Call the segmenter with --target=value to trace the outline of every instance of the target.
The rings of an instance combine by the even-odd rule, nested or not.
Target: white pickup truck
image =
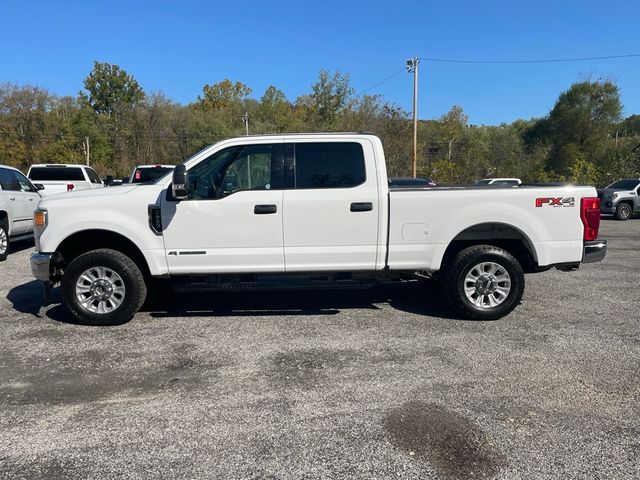
[[[43,199],[35,213],[36,251],[31,258],[32,273],[49,286],[61,284],[63,301],[75,319],[88,324],[116,324],[130,320],[142,304],[154,277],[169,278],[179,290],[240,289],[270,286],[358,286],[379,280],[403,280],[435,276],[443,279],[448,302],[466,318],[497,319],[512,311],[521,301],[526,273],[554,266],[564,270],[576,269],[581,262],[602,261],[606,252],[606,240],[597,240],[600,214],[594,187],[568,186],[472,187],[389,187],[383,147],[375,135],[343,133],[243,137],[222,141],[201,151],[152,184],[128,185],[120,188],[75,192]]]
[[[42,196],[47,196],[59,193],[88,189],[103,188],[105,185],[97,173],[89,166],[74,164],[37,164],[30,167],[27,176],[31,181],[40,183],[44,188],[41,192]]]

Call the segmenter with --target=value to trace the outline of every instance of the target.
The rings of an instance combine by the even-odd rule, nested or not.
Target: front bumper
[[[51,279],[51,263],[53,254],[47,253],[41,253],[36,251],[32,254],[30,259],[31,269],[33,276],[37,279],[48,283]]]
[[[596,240],[594,241],[589,241],[585,242],[584,246],[583,255],[583,263],[590,263],[601,262],[605,258],[607,249],[607,240]]]
[[[602,201],[600,205],[600,209],[602,214],[614,214],[616,210],[617,204],[615,204],[610,200],[606,201]]]

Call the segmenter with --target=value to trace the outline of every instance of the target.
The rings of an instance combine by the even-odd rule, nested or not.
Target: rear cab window
[[[354,142],[315,142],[310,143],[295,143],[295,174],[294,179],[295,189],[318,189],[351,188],[363,184],[366,180],[366,172],[364,154],[361,144]]]
[[[140,167],[136,168],[131,179],[131,183],[147,183],[154,182],[163,177],[173,170],[173,167],[153,166],[155,167],[146,167],[142,168]]]
[[[40,166],[38,167],[32,167],[28,175],[30,180],[35,181],[86,181],[81,166],[74,167],[66,166]]]

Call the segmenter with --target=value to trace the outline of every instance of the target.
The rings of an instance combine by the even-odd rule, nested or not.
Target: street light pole
[[[244,123],[245,128],[245,132],[248,137],[249,133],[249,117],[248,113],[245,112],[245,113],[242,118]]]
[[[413,73],[413,148],[412,171],[412,177],[416,179],[417,173],[417,108],[418,86],[418,65],[420,61],[419,57],[415,57],[407,60],[407,70],[409,73]]]

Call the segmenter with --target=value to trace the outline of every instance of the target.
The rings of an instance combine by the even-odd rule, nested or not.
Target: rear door
[[[379,206],[376,171],[372,146],[367,141],[321,141],[313,140],[292,139],[287,141],[285,151],[285,188],[283,202],[283,219],[286,271],[330,271],[375,270],[378,236]]]

